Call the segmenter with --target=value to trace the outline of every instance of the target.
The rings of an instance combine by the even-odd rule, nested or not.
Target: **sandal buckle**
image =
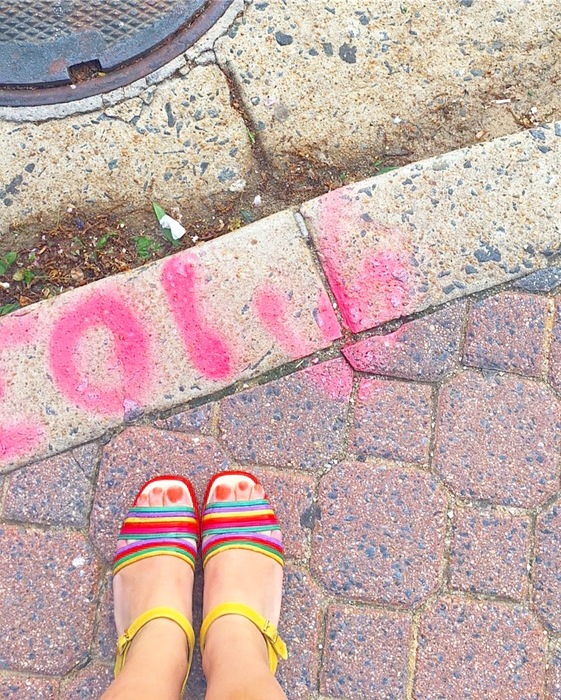
[[[276,644],[279,636],[275,626],[271,624],[269,620],[266,620],[265,624],[262,631],[263,633],[272,643],[274,645]]]

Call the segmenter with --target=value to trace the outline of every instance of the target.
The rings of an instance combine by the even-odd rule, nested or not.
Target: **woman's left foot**
[[[152,608],[163,606],[175,609],[192,622],[192,597],[194,574],[192,567],[182,559],[175,556],[162,554],[133,562],[118,571],[113,578],[115,620],[118,635],[123,633],[139,615]],[[193,506],[193,502],[187,486],[179,480],[162,479],[147,483],[136,498],[135,506],[156,508],[161,507]],[[158,623],[176,627],[180,634],[185,638],[179,627],[169,620],[155,620],[139,632],[139,636],[153,624]],[[128,546],[134,544],[137,540],[119,540],[116,557]]]

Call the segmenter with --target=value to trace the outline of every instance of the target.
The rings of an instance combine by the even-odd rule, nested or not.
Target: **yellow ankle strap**
[[[115,678],[120,673],[124,665],[131,644],[135,636],[144,625],[153,620],[161,618],[169,619],[178,624],[184,632],[187,638],[188,644],[188,660],[187,673],[183,684],[182,691],[184,690],[192,663],[193,654],[195,643],[195,637],[192,625],[183,614],[174,609],[166,607],[155,607],[141,614],[118,639],[117,644],[117,652],[114,672]]]
[[[205,618],[202,624],[200,632],[200,644],[201,654],[204,653],[205,642],[208,630],[212,623],[221,617],[228,615],[239,615],[251,621],[259,630],[263,636],[267,645],[270,671],[274,674],[276,670],[279,657],[286,660],[288,656],[286,645],[280,637],[276,628],[269,621],[249,607],[243,604],[230,602],[222,604],[214,608]]]

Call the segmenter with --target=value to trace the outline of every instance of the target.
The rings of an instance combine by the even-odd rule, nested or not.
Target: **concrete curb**
[[[343,333],[321,275],[326,276],[346,326],[355,333],[516,278],[546,266],[558,254],[561,205],[557,184],[561,159],[561,124],[555,124],[434,158],[331,193],[301,206],[307,228],[303,232],[292,211],[284,211],[228,235],[125,274],[103,280],[22,310],[0,320],[0,470],[5,471],[101,436],[104,432],[153,411],[173,409],[331,346]]]

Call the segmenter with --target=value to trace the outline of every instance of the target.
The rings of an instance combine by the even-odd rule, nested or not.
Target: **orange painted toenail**
[[[179,502],[182,498],[184,493],[182,488],[178,486],[168,488],[167,492],[167,496],[170,501],[174,503]]]
[[[248,483],[244,481],[240,481],[238,485],[238,488],[241,490],[245,490],[249,488],[249,484]]]
[[[152,494],[158,495],[162,494],[163,490],[161,487],[154,487],[152,491]]]
[[[215,492],[215,498],[218,500],[226,500],[230,497],[231,493],[231,487],[225,484],[217,484]]]

